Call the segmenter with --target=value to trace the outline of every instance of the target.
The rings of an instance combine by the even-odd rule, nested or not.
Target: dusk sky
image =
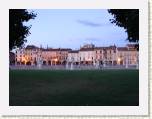
[[[30,30],[31,34],[27,37],[27,41],[26,45],[34,45],[38,46],[42,45],[42,47],[46,48],[48,44],[48,47],[57,48],[66,48],[79,49],[82,45],[86,44],[91,43],[97,46],[107,46],[111,45],[122,46],[126,45],[129,41],[126,41],[127,35],[124,29],[116,26],[115,25],[110,23],[109,19],[113,19],[113,16],[106,11],[108,10],[96,9],[48,9],[44,9],[38,10],[34,9],[33,11],[37,14],[37,16],[34,20],[30,20],[27,24],[32,26]]]

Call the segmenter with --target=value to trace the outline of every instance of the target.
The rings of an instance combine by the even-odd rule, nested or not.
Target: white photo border
[[[148,115],[148,1],[144,0],[141,1],[137,0],[125,0],[127,1],[119,0],[107,0],[109,1],[103,0],[104,1],[98,0],[83,0],[85,1],[79,0],[75,1],[69,0],[62,0],[64,1],[56,0],[52,1],[52,0],[28,0],[24,1],[16,0],[11,1],[7,0],[2,4],[0,6],[1,10],[0,12],[2,17],[4,18],[1,18],[1,40],[0,47],[1,59],[0,64],[1,68],[0,70],[1,74],[0,83],[0,92],[1,96],[0,101],[0,114],[3,115],[55,115],[65,115],[63,116],[70,115],[78,115],[76,116],[85,115],[93,115],[97,116],[102,115],[100,116],[106,115],[104,116],[131,115]],[[25,9],[23,8],[28,9],[139,9],[139,35],[140,40],[139,45],[139,106],[9,106],[9,9]]]

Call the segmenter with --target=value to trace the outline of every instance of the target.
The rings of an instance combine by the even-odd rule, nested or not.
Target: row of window
[[[96,51],[96,53],[101,53],[99,54],[104,53],[111,53],[109,54],[113,53],[113,50],[106,51],[100,50],[101,51]],[[115,54],[115,51],[114,52]]]

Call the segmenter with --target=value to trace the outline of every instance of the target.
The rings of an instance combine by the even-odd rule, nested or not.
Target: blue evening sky
[[[113,19],[113,16],[106,11],[108,10],[98,9],[40,9],[42,10],[33,9],[34,13],[37,13],[37,17],[33,20],[31,20],[27,23],[25,24],[29,25],[33,25],[32,26],[30,30],[31,34],[27,37],[27,41],[26,45],[34,45],[38,46],[42,45],[42,47],[46,48],[48,44],[48,46],[54,48],[68,48],[77,49],[81,46],[85,44],[91,43],[96,45],[97,46],[107,46],[111,45],[122,46],[126,45],[129,41],[126,41],[127,35],[124,29],[116,26],[115,25],[110,23],[109,19]]]

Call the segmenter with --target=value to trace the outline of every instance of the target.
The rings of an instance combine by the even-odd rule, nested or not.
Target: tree
[[[122,27],[126,30],[128,36],[127,40],[129,40],[129,42],[134,42],[138,44],[139,40],[139,10],[137,9],[109,9],[108,12],[114,16],[114,19],[109,20],[112,21],[110,22],[116,24],[117,26]]]
[[[26,37],[30,34],[29,29],[31,28],[31,24],[30,26],[26,26],[25,27],[24,22],[28,22],[30,19],[34,19],[36,16],[37,15],[32,12],[29,12],[25,9],[10,9],[9,12],[9,49],[10,51],[15,48],[22,47],[27,40],[26,41]]]

